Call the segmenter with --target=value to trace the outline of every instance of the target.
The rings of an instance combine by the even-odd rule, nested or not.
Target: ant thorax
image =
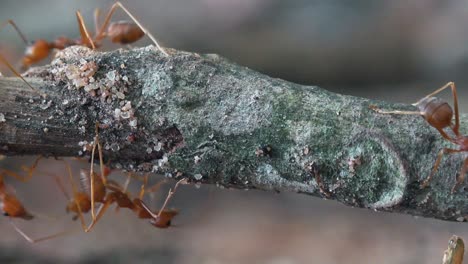
[[[442,129],[451,125],[453,115],[453,111],[450,105],[445,101],[439,98],[435,97],[428,97],[420,101],[417,105],[421,113],[428,123],[434,127]]]

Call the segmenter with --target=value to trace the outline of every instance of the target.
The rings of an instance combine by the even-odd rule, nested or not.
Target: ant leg
[[[455,153],[462,152],[462,150],[454,149],[444,148],[440,150],[437,156],[437,158],[434,164],[434,166],[429,176],[424,179],[420,186],[422,188],[426,188],[429,184],[430,181],[436,172],[439,166],[441,161],[444,154],[451,154]]]
[[[393,114],[410,115],[423,115],[423,113],[419,111],[401,111],[399,110],[385,111],[381,109],[377,108],[378,107],[374,105],[370,105],[369,108],[374,111],[378,113],[385,114]]]
[[[140,204],[141,206],[153,219],[150,220],[150,223],[154,226],[158,228],[167,228],[174,225],[171,224],[171,220],[177,215],[179,211],[174,209],[166,209],[168,210],[161,209],[158,214],[153,213],[149,207],[141,200],[140,199]]]
[[[455,84],[454,82],[448,82],[448,83],[429,94],[421,99],[417,102],[412,104],[412,105],[416,106],[422,102],[423,100],[433,96],[450,87],[451,88],[454,102],[455,122],[453,129],[456,135],[458,135],[459,123],[459,122],[458,99]]]
[[[99,134],[98,127],[99,129],[99,124],[100,123],[96,122],[95,127],[95,134],[92,151],[91,156],[91,162],[90,175],[94,175],[94,167],[93,169],[94,163],[94,159],[96,147],[98,148],[98,152],[100,165],[100,170],[101,174],[100,176],[103,183],[105,184],[107,183],[105,167],[104,165],[103,158],[102,146],[100,143],[99,138]]]
[[[162,214],[170,199],[172,198],[176,191],[178,186],[181,184],[185,184],[187,183],[187,179],[185,177],[177,182],[173,189],[170,189],[165,201],[163,205],[160,209],[158,213],[158,214],[153,213],[149,207],[141,200],[140,199],[141,204],[146,211],[156,220],[161,217]]]
[[[96,34],[98,33],[99,29],[99,21],[100,13],[101,13],[99,8],[96,8],[94,11],[93,17],[94,17],[95,33]],[[96,35],[95,36],[96,38]]]
[[[163,211],[167,205],[169,201],[173,196],[175,193],[177,189],[180,184],[186,184],[188,179],[184,178],[180,180],[176,183],[176,184],[173,189],[170,189],[165,201],[163,205],[159,211],[157,218],[160,218]]]
[[[38,89],[34,87],[27,81],[22,77],[20,73],[16,71],[12,65],[6,60],[6,58],[1,55],[0,56],[0,61],[8,67],[10,71],[12,71],[14,74],[16,76],[25,82],[29,88],[30,88],[34,91],[38,93],[42,96],[44,95],[38,90]]]
[[[86,28],[83,17],[79,11],[76,11],[76,14],[80,32],[82,43],[89,47],[90,46],[93,50],[96,49],[95,45]]]
[[[140,188],[139,196],[139,200],[143,200],[145,193],[152,193],[157,192],[164,183],[166,183],[166,179],[164,179],[151,186],[147,188],[146,187],[148,180],[148,175],[147,173],[144,177],[143,183]]]
[[[144,27],[142,25],[123,5],[119,2],[117,2],[113,4],[105,18],[104,22],[96,37],[96,40],[101,40],[104,36],[104,31],[108,25],[111,17],[115,11],[116,8],[121,8],[140,28],[152,41],[156,46],[158,50],[162,52],[165,56],[169,56],[169,54],[159,45],[157,41],[151,33]]]
[[[38,156],[34,162],[30,167],[24,166],[22,166],[22,170],[28,173],[27,174],[26,176],[22,176],[12,171],[4,169],[2,172],[2,173],[6,175],[14,178],[22,182],[26,182],[30,180],[33,176],[33,174],[39,162],[43,157],[42,156]]]
[[[102,146],[99,140],[99,123],[96,122],[95,130],[96,136],[96,141],[98,149],[99,160],[100,164],[101,179],[104,184],[106,184],[107,181],[104,162],[103,161],[103,157]]]
[[[443,137],[451,142],[455,143],[455,139],[450,137],[443,129],[437,128],[436,128],[441,135]]]
[[[17,233],[18,233],[25,239],[29,242],[31,243],[35,243],[52,239],[69,234],[77,232],[79,230],[74,229],[72,230],[68,230],[64,231],[51,235],[35,239],[30,238],[30,237],[15,224],[11,218],[10,218],[9,222],[13,227]]]
[[[58,186],[61,191],[64,195],[66,197],[67,201],[70,201],[71,199],[70,195],[69,195],[64,186],[62,181],[61,181],[60,177],[56,175],[52,175],[52,176],[54,179],[54,180]]]
[[[16,76],[20,78],[34,91],[42,95],[44,95],[39,92],[39,90],[34,87],[21,76],[8,61],[4,57],[0,55],[0,61],[6,65],[14,74]],[[12,26],[26,45],[30,44],[26,37],[15,23],[14,21],[10,19],[0,25],[0,31],[8,24]],[[2,76],[1,72],[0,76]]]
[[[95,186],[94,179],[94,158],[96,146],[96,136],[94,139],[93,146],[91,154],[91,159],[90,173],[90,178],[91,204],[91,213],[93,221],[96,219],[95,213],[94,194],[94,184]]]
[[[467,157],[464,161],[464,162],[460,171],[460,173],[455,184],[452,189],[452,193],[454,193],[458,185],[459,185],[464,181],[466,174],[466,173],[468,169],[468,159]]]
[[[150,187],[149,187],[144,191],[146,192],[153,193],[158,191],[163,184],[167,182],[167,181],[168,180],[164,179],[160,181]]]
[[[100,206],[97,212],[96,219],[92,219],[94,220],[89,224],[89,226],[85,228],[85,232],[87,232],[91,231],[94,226],[102,217],[108,208],[114,201],[111,199],[107,200],[106,201],[106,202]]]
[[[78,194],[78,189],[74,181],[70,165],[69,164],[66,160],[63,160],[64,163],[67,169],[69,176],[69,181],[71,185],[74,198],[73,198],[76,205],[78,209],[78,216],[80,220],[83,230],[86,231],[86,225],[80,203],[77,199],[75,199],[77,192]]]
[[[105,176],[104,165],[103,160],[102,147],[99,141],[99,133],[98,129],[99,125],[96,121],[95,130],[95,135],[91,156],[90,178],[91,186],[91,213],[93,221],[95,221],[96,217],[95,212],[95,203],[94,194],[95,190],[94,173],[94,159],[96,147],[97,145],[98,150],[100,166],[101,173],[100,177],[104,186],[107,184],[107,180]]]
[[[132,177],[130,172],[129,174],[128,172],[127,178],[121,191],[122,193],[126,193]],[[121,208],[117,205],[115,209],[115,212],[118,213],[120,209]],[[118,184],[117,185],[118,187]],[[144,184],[143,185],[144,187]]]
[[[140,200],[142,200],[144,196],[145,192],[145,187],[148,181],[148,174],[145,174],[144,178],[143,183],[140,188],[139,197]]]
[[[123,191],[124,193],[127,192],[128,187],[130,183],[131,179],[132,178],[130,172],[127,176],[127,178],[124,184],[122,192]]]
[[[453,82],[448,82],[448,83],[441,87],[437,89],[433,92],[420,99],[420,100],[415,103],[411,104],[414,105],[416,106],[424,100],[430,97],[432,97],[437,94],[449,87],[453,88],[452,89],[452,91],[455,87]]]
[[[0,25],[0,32],[6,25],[10,24],[15,30],[21,38],[25,44],[26,45],[30,44],[29,43],[29,42],[25,36],[22,32],[17,26],[13,20],[10,19],[4,22]]]
[[[78,216],[80,220],[81,226],[84,232],[89,232],[96,223],[102,216],[109,205],[113,202],[112,200],[108,200],[98,209],[96,218],[92,220],[88,227],[86,224],[84,220],[83,213],[79,202],[77,199],[73,199],[78,209]],[[72,188],[74,195],[77,193],[77,188],[72,177],[71,170],[69,164],[66,163],[67,167],[69,171],[69,180],[72,186]],[[67,198],[69,197],[69,196],[63,187],[60,180],[56,177],[56,182],[57,182],[60,188]]]
[[[147,173],[144,177],[143,183],[140,188],[139,199],[139,200],[143,200],[145,193],[153,193],[158,191],[163,184],[167,182],[167,181],[168,180],[164,179],[151,186],[147,188],[146,187],[148,180],[148,175]]]

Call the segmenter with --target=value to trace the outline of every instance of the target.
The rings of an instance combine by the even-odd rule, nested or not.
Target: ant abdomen
[[[124,44],[129,44],[135,42],[144,36],[145,34],[140,27],[136,24],[132,22],[128,21],[117,21],[119,22],[114,22],[109,25],[106,35],[108,36],[113,43]]]
[[[436,128],[442,129],[450,126],[452,121],[453,113],[452,107],[445,101],[439,98],[433,97],[429,97],[418,103],[419,109],[426,120],[429,124]]]
[[[26,211],[26,210],[17,198],[13,196],[8,194],[4,194],[2,198],[3,202],[2,203],[2,211],[8,216],[21,218],[25,220],[29,220],[33,219],[33,215],[32,215]]]

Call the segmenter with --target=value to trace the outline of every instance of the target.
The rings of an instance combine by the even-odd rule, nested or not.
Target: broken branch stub
[[[87,155],[94,136],[94,125],[98,122],[105,155],[114,167],[135,171],[154,171],[171,177],[184,176],[196,181],[238,188],[257,188],[266,190],[298,192],[335,199],[348,205],[427,216],[443,219],[463,221],[468,213],[467,193],[461,190],[452,195],[450,189],[462,160],[457,154],[444,159],[439,170],[428,188],[419,190],[419,183],[431,170],[438,150],[447,144],[421,117],[382,115],[369,110],[371,103],[385,109],[414,109],[410,106],[399,105],[332,93],[315,86],[304,86],[269,77],[215,55],[207,55],[171,50],[168,58],[151,47],[109,52],[95,52],[83,47],[72,47],[60,52],[52,64],[30,70],[27,74],[30,83],[48,95],[42,99],[17,78],[0,78],[0,112],[5,119],[0,125],[0,153],[8,155],[37,155],[72,156]]]

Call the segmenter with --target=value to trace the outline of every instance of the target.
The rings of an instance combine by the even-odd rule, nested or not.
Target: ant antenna
[[[27,39],[26,37],[15,23],[13,20],[9,19],[0,25],[0,31],[8,24],[12,26],[21,38],[26,45],[28,45],[30,43]]]
[[[4,63],[14,74],[14,75],[18,77],[26,83],[28,87],[32,89],[34,91],[38,93],[42,96],[45,96],[38,89],[34,87],[27,81],[26,81],[24,77],[22,77],[20,73],[16,71],[12,65],[6,60],[6,58],[1,55],[0,56],[0,61]]]
[[[52,239],[58,237],[73,233],[80,231],[76,229],[75,229],[64,231],[51,235],[35,239],[33,239],[29,236],[17,226],[11,218],[10,217],[9,222],[15,230],[18,233],[26,240],[30,243],[35,243]]]
[[[93,18],[94,16],[95,33],[96,34],[99,30],[99,18],[101,13],[99,8],[96,8],[94,11]]]

